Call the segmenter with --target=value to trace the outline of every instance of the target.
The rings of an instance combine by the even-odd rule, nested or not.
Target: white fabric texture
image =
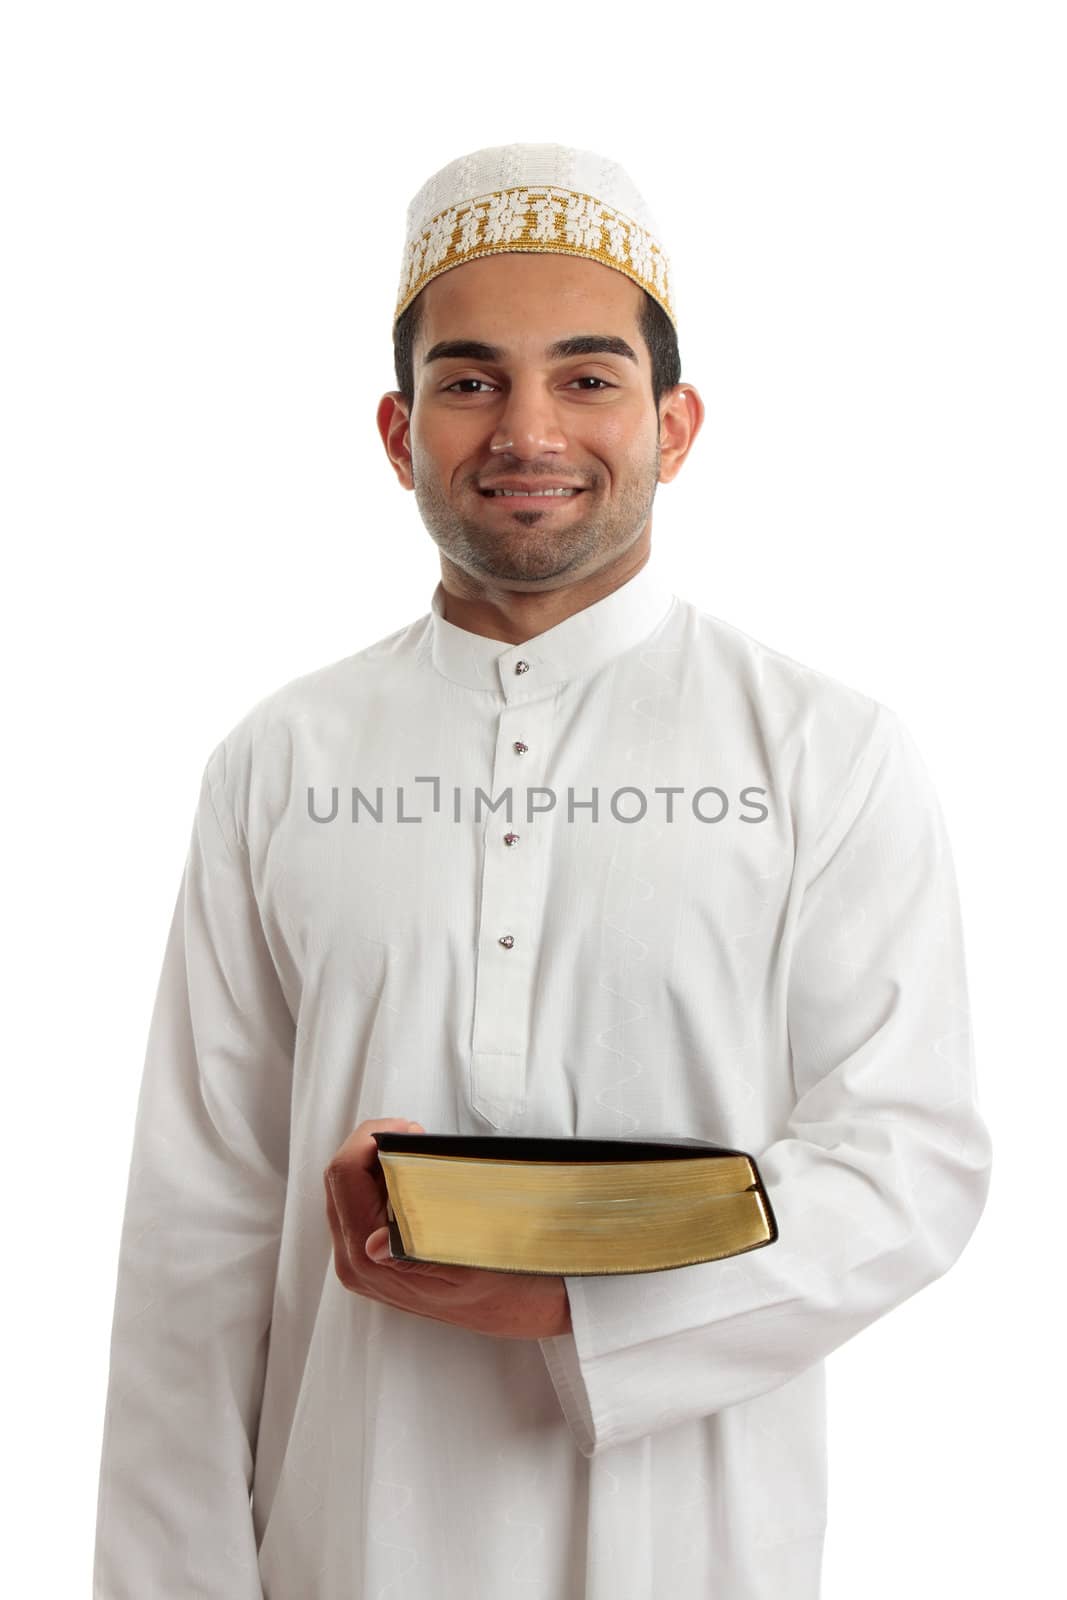
[[[825,1364],[831,1351],[948,1270],[972,1234],[987,1198],[992,1146],[977,1103],[957,888],[942,813],[914,741],[893,711],[673,596],[651,563],[612,594],[521,646],[472,634],[444,620],[440,585],[425,616],[358,653],[285,685],[254,706],[208,757],[148,1039],[121,1240],[100,1478],[95,1600],[195,1597],[210,1600],[817,1600],[827,1511]],[[334,1270],[323,1170],[357,1123],[384,1115],[411,1118],[431,1132],[709,1140],[755,1155],[781,1230],[777,1242],[725,1261],[648,1274],[567,1278],[573,1332],[540,1340],[496,1339],[397,1310],[344,1289]]]

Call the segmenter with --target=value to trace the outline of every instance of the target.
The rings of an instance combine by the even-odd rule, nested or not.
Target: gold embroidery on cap
[[[586,194],[561,188],[524,186],[490,193],[446,209],[437,215],[406,245],[395,321],[430,279],[457,264],[499,251],[545,251],[589,257],[623,272],[654,297],[674,322],[667,258],[648,231],[619,211]]]

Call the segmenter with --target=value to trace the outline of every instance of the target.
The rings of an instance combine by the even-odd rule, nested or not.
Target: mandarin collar
[[[520,644],[511,644],[468,631],[446,620],[443,614],[445,591],[440,580],[432,594],[430,614],[430,646],[432,663],[443,676],[472,689],[503,692],[507,700],[530,697],[551,686],[590,675],[612,659],[647,638],[666,617],[674,602],[674,595],[658,571],[648,562],[625,584],[542,633]]]

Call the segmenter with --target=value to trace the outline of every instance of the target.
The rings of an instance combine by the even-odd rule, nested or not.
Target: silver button
[[[524,660],[518,660],[515,665],[515,670],[516,674],[522,674],[530,670],[530,665],[528,661]]]
[[[523,741],[516,741],[513,745],[513,749],[516,754],[526,753],[528,751],[528,747]]]
[[[512,831],[504,835],[504,841],[505,845],[510,847],[516,844],[519,840],[520,836]]]
[[[510,934],[506,934],[498,939],[498,943],[506,949],[511,949],[514,944],[514,938]]]

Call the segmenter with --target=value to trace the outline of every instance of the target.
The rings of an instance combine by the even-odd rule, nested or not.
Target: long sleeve
[[[261,1600],[250,1493],[286,1189],[294,1025],[264,938],[243,845],[225,796],[225,744],[207,762],[153,1012],[139,1097],[119,1258],[100,1475],[93,1592],[96,1600],[143,1600],[150,1595],[197,1595],[202,1600]]]
[[[779,1241],[738,1257],[652,1275],[567,1279],[573,1331],[539,1343],[577,1447],[587,1456],[765,1393],[796,1376],[945,1272],[960,1255],[984,1208],[991,1174],[991,1142],[978,1107],[969,1029],[963,943],[954,870],[940,806],[913,740],[894,714],[880,705],[850,781],[807,855],[788,971],[788,1026],[796,1099],[783,1136],[756,1156],[780,1226]]]

